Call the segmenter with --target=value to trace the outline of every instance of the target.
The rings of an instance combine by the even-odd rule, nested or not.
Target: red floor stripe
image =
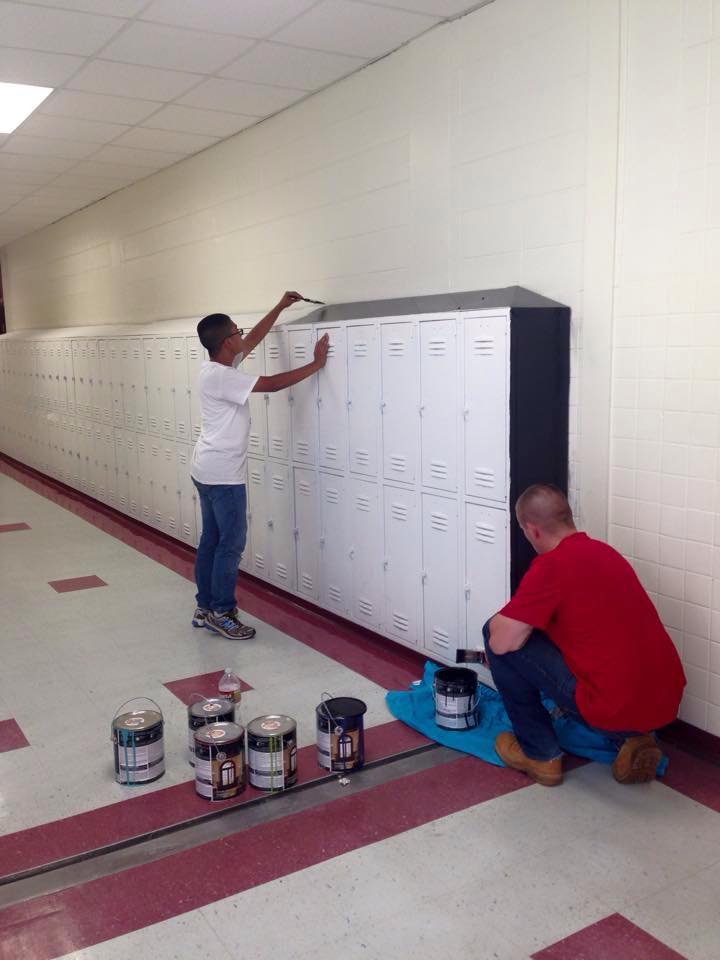
[[[14,717],[6,720],[0,721],[0,753],[22,748],[29,746],[29,743]]]
[[[107,586],[107,583],[95,575],[77,577],[63,579],[47,582],[57,593],[71,592],[93,588]]]
[[[35,960],[49,960],[173,917],[367,845],[404,832],[425,823],[529,785],[525,776],[466,757],[445,764],[440,775],[437,768],[420,772],[239,833],[178,854],[0,911],[0,936],[9,957],[31,957]]]
[[[668,769],[661,782],[684,795],[720,813],[720,767],[679,750],[678,748],[661,743],[662,750],[668,755],[669,761]]]
[[[19,531],[32,529],[27,523],[22,522],[18,523],[14,523],[4,524],[0,525],[0,533]]]
[[[249,787],[236,799],[212,804],[195,794],[194,780],[114,803],[70,817],[0,836],[0,878],[138,836],[145,833],[186,821],[215,809],[241,805],[262,795],[261,791]],[[366,758],[368,762],[384,758],[429,743],[427,739],[398,721],[392,721],[365,730]],[[316,747],[312,745],[298,750],[298,783],[307,783],[325,776],[327,772],[317,766]],[[192,776],[192,770],[188,764],[188,777]]]
[[[687,959],[619,914],[614,914],[532,955],[531,960],[685,960]]]
[[[212,698],[218,696],[218,683],[224,672],[222,669],[201,675],[164,682],[165,687],[187,706],[200,695],[202,697]],[[241,692],[253,690],[252,686],[240,678],[241,684]]]

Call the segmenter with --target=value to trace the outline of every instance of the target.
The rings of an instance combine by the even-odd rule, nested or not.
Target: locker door
[[[97,392],[100,409],[100,418],[104,424],[109,425],[113,423],[112,373],[110,355],[110,341],[106,339],[99,339],[97,349],[99,370],[98,377]]]
[[[104,446],[104,434],[101,424],[92,421],[91,429],[94,439],[95,489],[93,495],[103,502],[108,503],[108,491],[107,458]]]
[[[466,555],[465,560],[466,632],[466,645],[470,647],[482,647],[482,627],[486,621],[503,607],[509,596],[508,518],[507,511],[468,503],[466,507]]]
[[[267,395],[256,393],[251,393],[249,400],[251,422],[248,443],[248,450],[251,455],[260,456],[266,456],[268,451],[267,440]],[[242,368],[245,372],[258,376],[265,376],[265,367],[264,344],[262,342],[242,360]]]
[[[183,541],[192,545],[196,543],[197,530],[196,525],[195,502],[197,492],[192,480],[190,471],[191,463],[192,448],[189,444],[177,442],[176,446],[177,450],[177,482],[179,493],[179,528],[178,535]]]
[[[296,582],[293,504],[292,490],[290,486],[289,467],[285,464],[267,460],[266,465],[266,478],[269,506],[268,528],[270,545],[269,552],[271,563],[271,580],[286,589],[293,590]]]
[[[423,495],[423,573],[424,645],[427,650],[441,658],[453,660],[458,643],[458,585],[459,581],[458,558],[458,526],[457,501],[429,495]]]
[[[350,577],[345,482],[341,477],[325,474],[320,474],[320,518],[321,544],[320,563],[320,600],[322,605],[344,615],[349,612]]]
[[[158,337],[144,339],[146,379],[148,404],[148,432],[154,435],[160,435],[167,438],[175,438],[175,416],[172,398],[172,363],[168,338]]]
[[[292,459],[297,462],[314,466],[317,461],[318,410],[317,377],[312,376],[292,387],[289,392],[291,419]],[[303,366],[312,361],[315,338],[312,330],[290,330],[288,334],[290,362],[292,368]]]
[[[317,475],[313,470],[294,468],[295,516],[297,551],[297,588],[299,593],[312,600],[319,599],[319,570],[320,532],[318,502],[317,496],[318,492]]]
[[[508,495],[508,324],[506,316],[491,317],[465,317],[465,481],[467,494],[504,502]]]
[[[374,324],[353,326],[347,328],[348,372],[348,424],[350,471],[370,476],[378,476],[378,439],[380,423],[380,380],[377,329]]]
[[[249,572],[264,579],[270,579],[270,569],[268,523],[268,500],[265,482],[265,465],[263,461],[248,457],[248,484],[247,488],[249,508],[251,516],[252,533],[251,550],[252,555],[249,567]]]
[[[116,506],[125,513],[130,513],[129,490],[129,465],[128,448],[125,441],[126,431],[118,428],[114,428],[113,435],[115,446],[116,474]]]
[[[416,332],[414,324],[409,322],[381,324],[383,466],[385,479],[407,482],[414,482],[416,478],[419,447],[419,381]]]
[[[421,572],[421,530],[417,492],[385,486],[384,491],[385,567],[385,587],[386,607],[384,625],[387,632],[408,644],[418,644],[422,635]]]
[[[132,516],[141,517],[142,513],[142,501],[137,439],[138,435],[130,431],[125,431],[125,445],[127,453],[128,497],[129,512]]]
[[[63,341],[63,381],[65,386],[66,408],[68,414],[74,415],[76,410],[75,401],[73,365],[72,346],[72,341],[68,339]]]
[[[267,402],[268,456],[282,460],[289,459],[290,439],[290,414],[289,391],[283,390],[268,395]],[[287,332],[281,328],[270,331],[265,341],[266,373],[271,375],[285,371],[290,367]]]
[[[186,442],[191,439],[190,391],[188,373],[187,340],[185,336],[171,338],[173,384],[172,391],[174,403],[174,412],[175,434],[178,439]]]
[[[454,319],[420,322],[421,412],[421,441],[422,481],[423,485],[450,491],[457,491],[457,446],[458,400],[457,341],[456,323]]]
[[[99,392],[99,370],[98,343],[96,339],[88,339],[87,344],[88,410],[89,417],[95,421],[101,421],[101,412]]]
[[[316,332],[318,340],[327,332],[330,339],[327,364],[317,375],[318,385],[318,409],[319,463],[321,467],[345,470],[347,466],[347,381],[346,332],[344,327],[334,326],[318,326]]]
[[[128,424],[126,418],[126,424],[130,428],[144,433],[147,428],[147,405],[143,342],[140,338],[131,338],[129,342],[124,379],[124,397],[128,397],[132,413],[132,425]]]
[[[75,390],[75,398],[76,412],[79,417],[87,417],[86,388],[86,361],[87,349],[84,341],[75,338],[72,342],[73,372],[73,378]]]
[[[162,438],[151,440],[152,472],[154,517],[153,524],[171,534],[177,532],[177,462],[174,442]]]
[[[384,553],[382,515],[380,505],[380,488],[376,483],[356,479],[348,483],[351,524],[351,546],[350,550],[352,586],[352,613],[354,618],[370,628],[377,627],[382,621],[382,586]]]
[[[125,420],[123,390],[122,386],[123,372],[122,358],[123,350],[123,341],[119,339],[112,339],[109,346],[110,386],[112,402],[112,422],[115,427],[125,427]]]
[[[135,434],[135,439],[137,455],[137,484],[136,493],[138,505],[138,515],[143,522],[153,524],[154,519],[153,504],[153,485],[152,481],[153,469],[153,458],[151,449],[152,437],[141,434]]]
[[[199,397],[198,379],[201,366],[205,359],[205,351],[196,335],[186,336],[186,345],[188,364],[188,376],[190,393],[191,439],[194,444],[199,439],[201,428],[201,413]]]
[[[147,427],[148,433],[154,436],[159,436],[161,432],[161,403],[159,389],[159,383],[161,375],[160,363],[157,355],[156,342],[154,338],[148,337],[143,339],[143,348],[145,360],[147,414]]]
[[[106,466],[107,500],[113,507],[118,507],[118,472],[116,468],[114,434],[114,428],[108,425],[101,425],[103,449],[104,451],[104,462]]]

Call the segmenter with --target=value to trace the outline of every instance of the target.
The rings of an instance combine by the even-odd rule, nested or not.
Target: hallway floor
[[[420,960],[460,954],[483,960],[717,960],[720,951],[720,769],[669,747],[670,768],[664,781],[630,788],[616,784],[606,766],[588,763],[572,769],[559,789],[536,787],[520,774],[454,753],[418,752],[350,785],[312,785],[322,774],[315,763],[315,708],[323,693],[361,697],[367,704],[367,751],[370,761],[427,748],[427,741],[392,719],[383,701],[386,689],[404,686],[421,672],[421,659],[372,644],[361,632],[271,598],[249,582],[239,587],[239,604],[258,631],[256,639],[239,645],[192,627],[193,589],[189,562],[165,552],[137,529],[123,537],[112,516],[73,504],[57,490],[0,462],[0,603],[3,613],[0,682],[0,881],[202,816],[211,806],[196,796],[186,753],[186,707],[189,693],[213,693],[221,669],[232,666],[244,682],[242,723],[264,713],[285,713],[297,719],[302,792],[284,797],[280,813],[264,821],[256,803],[234,812],[239,829],[142,861],[142,846],[135,847],[134,860],[95,877],[84,871],[34,896],[19,895],[20,881],[0,884],[0,959],[211,960],[219,956],[308,960],[411,957]],[[166,775],[152,784],[130,789],[114,782],[110,723],[123,701],[142,696],[156,701],[165,716]],[[241,807],[259,796],[250,790],[227,806]]]

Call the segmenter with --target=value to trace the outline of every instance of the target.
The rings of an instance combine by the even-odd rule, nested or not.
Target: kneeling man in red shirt
[[[651,601],[628,562],[615,549],[576,530],[568,500],[558,488],[546,483],[530,486],[517,500],[516,513],[520,527],[537,554],[509,603],[484,626],[486,652],[496,686],[503,700],[515,733],[503,732],[496,738],[496,752],[508,766],[524,772],[541,784],[552,786],[562,782],[561,750],[549,715],[541,703],[541,693],[577,719],[618,741],[618,753],[612,768],[615,779],[623,784],[651,781],[662,754],[651,732],[675,719],[686,680],[678,654]]]

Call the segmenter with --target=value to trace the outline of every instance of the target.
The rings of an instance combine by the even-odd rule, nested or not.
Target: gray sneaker
[[[235,610],[223,613],[216,613],[213,611],[208,611],[205,620],[205,627],[209,630],[218,634],[228,639],[237,640],[248,640],[253,638],[256,633],[255,629],[241,623],[237,617],[237,608]]]
[[[206,625],[206,620],[209,610],[203,607],[197,606],[192,618],[192,626],[196,628],[204,628]]]

